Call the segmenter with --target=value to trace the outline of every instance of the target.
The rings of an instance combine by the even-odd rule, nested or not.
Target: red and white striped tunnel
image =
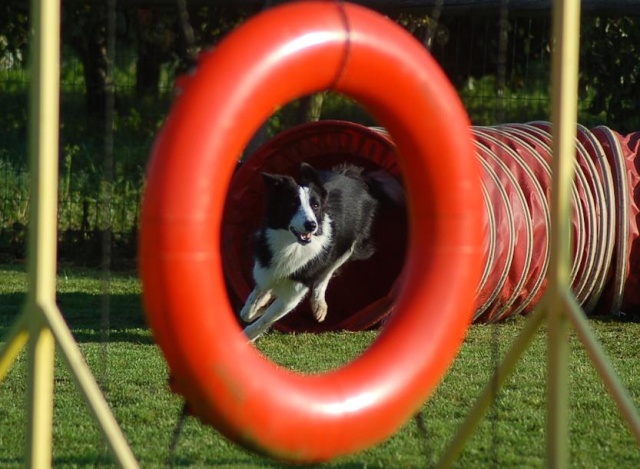
[[[478,322],[496,321],[532,311],[544,293],[549,257],[549,205],[551,185],[551,128],[547,121],[473,128],[477,154],[483,169],[482,189],[488,215],[481,229],[485,232],[484,271],[478,290],[474,320]],[[573,239],[572,289],[587,313],[602,315],[640,314],[640,132],[623,136],[603,126],[590,129],[578,126],[576,141],[576,175],[573,185],[572,235]],[[266,172],[296,175],[303,160],[323,169],[346,161],[371,169],[384,169],[400,180],[401,171],[392,142],[383,129],[366,127],[346,121],[320,121],[299,126],[279,134],[264,144],[239,167],[232,181],[227,198],[222,232],[223,262],[230,298],[237,310],[252,290],[252,237],[262,220],[264,197],[261,173]],[[378,326],[393,310],[397,287],[401,281],[407,236],[407,219],[404,211],[396,209],[382,209],[376,222],[374,237],[378,250],[370,260],[349,263],[331,284],[327,294],[329,313],[324,323],[317,323],[305,303],[276,326],[283,331],[363,330]]]

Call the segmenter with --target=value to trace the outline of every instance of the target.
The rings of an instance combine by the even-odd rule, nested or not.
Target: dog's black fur
[[[389,197],[397,189],[387,190],[388,182],[392,180],[399,186],[390,176],[385,181],[377,179],[359,167],[351,165],[341,165],[329,171],[319,171],[304,162],[299,170],[301,175],[299,184],[290,176],[263,174],[267,190],[267,205],[264,223],[256,235],[254,277],[256,285],[241,313],[242,319],[248,322],[261,317],[244,329],[251,341],[266,331],[276,321],[295,308],[311,290],[311,307],[318,321],[324,320],[328,308],[324,298],[329,279],[348,261],[367,259],[376,251],[371,239],[373,225],[380,197]]]

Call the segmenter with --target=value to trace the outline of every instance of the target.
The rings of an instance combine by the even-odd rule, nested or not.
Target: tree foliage
[[[4,0],[0,6],[0,71],[4,70],[8,70],[21,65],[24,59],[26,52],[29,31],[28,2],[16,0]]]
[[[583,23],[583,37],[581,47],[581,87],[584,95],[593,95],[589,110],[596,115],[603,115],[613,128],[624,133],[640,130],[640,22],[637,17],[604,17],[587,18]]]
[[[450,15],[444,10],[438,19],[423,14],[403,13],[394,18],[429,48],[459,89],[484,77],[495,77],[496,95],[500,97],[504,88],[514,90],[535,86],[549,81],[550,21],[546,16],[522,17],[466,15]],[[195,5],[186,0],[173,4],[134,6],[118,2],[115,25],[117,47],[132,51],[136,57],[135,93],[138,97],[157,96],[162,67],[176,75],[190,68],[198,51],[214,46],[221,37],[257,11],[230,6]],[[640,89],[638,82],[640,71],[640,31],[638,18],[626,16],[607,17],[584,16],[582,28],[580,85],[586,104],[583,109],[617,130],[630,131],[640,129]],[[87,115],[99,116],[103,113],[108,76],[107,35],[107,11],[105,2],[63,2],[63,44],[73,49],[83,65]],[[24,65],[29,32],[28,4],[21,0],[4,0],[0,6],[0,71]]]

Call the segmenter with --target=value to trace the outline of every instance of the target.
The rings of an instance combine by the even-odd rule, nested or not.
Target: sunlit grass
[[[283,465],[244,451],[192,417],[187,419],[174,453],[169,453],[169,442],[181,408],[181,399],[168,391],[166,365],[145,324],[139,296],[140,286],[135,275],[112,275],[107,283],[104,275],[96,271],[65,268],[58,273],[58,300],[63,314],[142,467],[163,467],[171,455],[176,466],[246,468],[279,467]],[[523,326],[523,318],[495,326],[473,326],[448,374],[423,408],[426,436],[413,419],[387,441],[373,449],[323,465],[336,468],[425,468],[435,464],[483,388],[488,384],[498,361]],[[544,328],[536,336],[504,388],[497,393],[496,400],[463,451],[455,467],[545,467],[545,445],[546,333]],[[640,451],[576,337],[571,338],[570,398],[571,467],[640,467]],[[112,460],[71,376],[58,355],[55,378],[54,435],[54,467],[78,467],[111,466]],[[270,333],[258,342],[258,349],[277,364],[304,373],[315,373],[338,367],[362,353],[376,337],[376,331],[359,333],[295,334]],[[22,353],[0,386],[0,466],[15,468],[24,466],[26,433],[26,355]],[[640,404],[640,324],[593,320],[589,321],[636,402]],[[22,267],[0,267],[0,334],[4,335],[20,309],[26,287],[26,275]],[[105,307],[109,309],[109,328],[106,334],[100,320]]]

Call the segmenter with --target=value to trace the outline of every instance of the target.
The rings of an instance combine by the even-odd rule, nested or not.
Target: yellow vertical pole
[[[553,179],[551,208],[550,259],[547,296],[544,304],[548,317],[548,353],[547,438],[547,468],[563,468],[568,466],[569,456],[568,448],[569,364],[568,334],[570,321],[566,313],[565,293],[570,291],[571,249],[571,191],[574,168],[575,142],[577,123],[580,11],[580,0],[554,0],[553,12],[552,102],[553,148],[553,159],[552,163]]]
[[[25,314],[29,314],[29,368],[27,466],[36,468],[51,467],[53,395],[53,381],[55,346],[53,334],[39,312],[44,307],[55,303],[57,207],[58,138],[59,118],[60,0],[32,0],[31,7],[33,36],[31,40],[30,59],[29,149],[31,188],[31,205],[29,225],[28,258],[29,291],[25,305]]]
[[[59,105],[60,21],[60,0],[31,0],[32,29],[35,35],[31,38],[30,63],[29,149],[31,198],[28,249],[28,275],[29,287],[23,311],[12,328],[6,345],[0,349],[0,379],[4,376],[23,345],[29,340],[28,355],[28,415],[27,468],[51,468],[52,456],[53,392],[54,362],[56,340],[68,366],[120,467],[137,468],[138,464],[125,440],[55,303],[56,283]]]
[[[29,362],[28,399],[31,403],[28,407],[27,448],[27,468],[51,468],[52,446],[53,381],[55,343],[51,330],[39,321],[30,323]]]

